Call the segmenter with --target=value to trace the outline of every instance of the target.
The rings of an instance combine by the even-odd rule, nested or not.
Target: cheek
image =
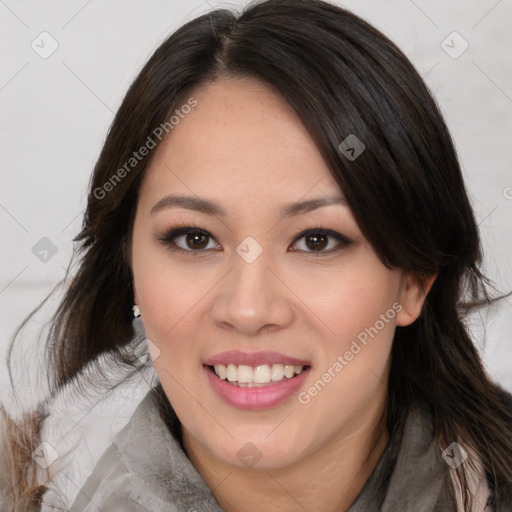
[[[307,385],[298,398],[309,423],[308,432],[312,437],[309,442],[314,446],[316,433],[321,432],[327,436],[334,435],[339,429],[358,422],[370,410],[385,399],[391,351],[396,322],[396,311],[393,307],[395,297],[389,291],[376,295],[375,290],[359,281],[348,287],[343,293],[333,291],[330,300],[325,302],[319,310],[323,321],[329,328],[318,351],[318,364]]]
[[[137,284],[140,305],[146,330],[149,336],[149,330],[155,338],[164,341],[171,336],[174,331],[182,330],[190,313],[199,302],[201,297],[201,290],[191,286],[181,277],[174,274],[167,275],[155,272],[156,275],[148,276],[148,279],[141,279]]]
[[[304,301],[317,318],[315,322],[322,331],[322,341],[317,348],[318,366],[301,398],[312,417],[318,418],[319,424],[324,421],[333,425],[342,424],[361,413],[375,401],[375,397],[383,395],[396,321],[400,283],[398,274],[385,268],[374,259],[362,257],[336,272],[309,274],[308,279],[297,280],[297,290],[306,300]],[[327,410],[330,419],[326,420]]]
[[[155,370],[167,396],[173,398],[173,406],[179,408],[183,398],[185,402],[190,399],[190,395],[182,391],[195,389],[194,377],[201,368],[199,363],[200,359],[199,347],[197,343],[197,321],[194,317],[194,312],[201,295],[194,287],[184,285],[183,278],[169,273],[169,275],[160,274],[158,280],[152,276],[146,280],[141,280],[141,290],[139,294],[143,319],[147,338],[151,341],[151,346],[157,347],[151,354]]]
[[[140,306],[147,335],[156,342],[166,344],[176,330],[182,330],[189,318],[193,316],[195,310],[214,283],[212,273],[204,272],[199,276],[194,264],[180,264],[179,260],[171,258],[170,252],[156,245],[154,240],[150,240],[148,236],[141,236],[135,239],[136,244],[133,254],[133,267],[134,279]]]
[[[344,266],[328,270],[321,268],[295,275],[293,287],[294,291],[305,305],[308,316],[317,318],[316,324],[323,327],[324,335],[330,340],[331,349],[342,349],[344,345],[377,324],[378,331],[382,331],[385,336],[391,336],[394,328],[396,313],[392,308],[399,296],[399,277],[397,273],[387,269],[371,255],[367,257],[355,258]],[[380,319],[388,310],[389,314],[383,326]]]
[[[158,356],[152,356],[155,369],[167,395],[173,398],[173,406],[180,408],[182,400],[184,408],[191,396],[186,392],[195,389],[198,371],[202,371],[201,358],[201,340],[207,339],[208,333],[204,328],[207,321],[207,307],[208,291],[212,289],[216,281],[207,271],[198,276],[197,270],[194,274],[183,267],[175,264],[170,265],[166,258],[148,258],[137,277],[137,288],[146,336],[157,349],[153,352]]]

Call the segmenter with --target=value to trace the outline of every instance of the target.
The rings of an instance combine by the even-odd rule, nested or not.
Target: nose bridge
[[[263,247],[258,248],[252,240],[246,240],[237,247],[236,253],[233,253],[232,270],[228,274],[222,285],[222,290],[216,301],[214,312],[215,321],[227,325],[246,334],[255,334],[265,326],[282,327],[290,323],[293,315],[286,287],[281,284],[268,267],[272,265],[270,258],[270,251],[263,251]]]

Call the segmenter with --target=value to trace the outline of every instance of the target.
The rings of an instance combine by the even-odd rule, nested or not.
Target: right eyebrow
[[[150,212],[150,216],[161,210],[167,208],[179,207],[211,215],[217,215],[225,218],[227,215],[226,211],[219,205],[209,200],[192,196],[186,196],[171,194],[159,200],[152,208]]]

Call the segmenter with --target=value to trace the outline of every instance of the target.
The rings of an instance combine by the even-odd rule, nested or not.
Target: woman
[[[96,510],[357,511],[506,511],[512,506],[511,397],[488,378],[463,322],[465,313],[491,302],[479,266],[481,259],[478,232],[449,133],[430,93],[406,57],[383,35],[351,13],[322,1],[270,0],[250,6],[240,17],[221,9],[187,23],[161,45],[135,80],[116,116],[93,174],[83,229],[76,239],[80,244],[80,265],[51,324],[47,347],[55,378],[53,396],[20,427],[5,417],[4,500],[6,510],[56,510],[58,491],[52,481],[73,480],[71,451],[47,441],[45,425],[63,418],[51,401],[66,389],[71,397],[114,390],[135,379],[145,394],[131,419],[100,458],[88,478],[61,507],[75,512]],[[157,376],[149,392],[143,380]]]

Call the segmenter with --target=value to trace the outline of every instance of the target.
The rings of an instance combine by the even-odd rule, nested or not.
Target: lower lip
[[[252,388],[235,386],[218,377],[208,366],[204,367],[213,388],[222,399],[231,406],[241,409],[254,410],[264,409],[274,407],[282,403],[292,396],[303,385],[310,368],[304,370],[298,375],[290,379],[285,377],[283,380],[270,384],[264,387],[254,387]]]

